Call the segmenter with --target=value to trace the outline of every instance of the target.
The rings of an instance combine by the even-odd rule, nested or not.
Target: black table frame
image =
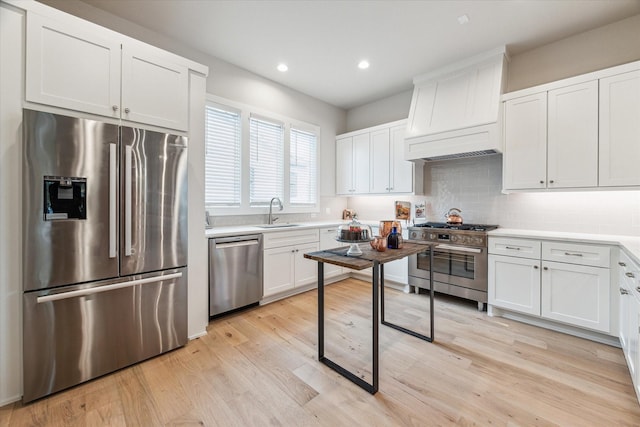
[[[374,259],[373,263],[372,286],[372,383],[367,382],[357,375],[331,360],[324,355],[325,336],[324,331],[324,261],[318,261],[318,360],[373,395],[379,390],[379,306],[381,314],[380,323],[428,342],[433,342],[434,338],[434,287],[430,285],[430,337],[409,329],[389,322],[385,320],[384,297],[384,265]],[[430,251],[431,265],[433,265],[433,251]],[[430,271],[430,283],[433,283],[433,273]],[[377,292],[380,287],[380,294]]]

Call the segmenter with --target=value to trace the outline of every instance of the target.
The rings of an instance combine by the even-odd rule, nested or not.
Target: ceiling
[[[191,47],[341,108],[347,109],[412,88],[412,77],[453,62],[504,45],[513,55],[583,31],[604,25],[640,13],[640,0],[571,0],[379,1],[265,1],[157,0],[82,0],[89,4],[175,39]],[[367,59],[371,65],[369,69],[361,70],[356,66],[361,59]],[[276,71],[279,62],[287,63],[289,70],[285,73]],[[463,25],[459,24],[458,17],[466,14],[470,21]]]

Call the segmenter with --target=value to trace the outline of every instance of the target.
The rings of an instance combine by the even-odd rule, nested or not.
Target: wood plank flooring
[[[190,426],[429,426],[433,425],[576,426],[640,426],[640,408],[620,349],[500,318],[491,318],[477,310],[475,303],[439,295],[436,300],[435,343],[428,343],[380,325],[380,391],[372,396],[317,361],[317,291],[313,291],[210,321],[207,335],[188,343],[185,347],[27,405],[17,403],[0,408],[0,426]],[[350,278],[326,287],[326,356],[370,380],[371,308],[371,284]],[[429,333],[427,295],[404,294],[388,288],[385,292],[387,320]]]

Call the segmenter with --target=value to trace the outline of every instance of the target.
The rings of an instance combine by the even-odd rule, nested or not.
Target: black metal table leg
[[[380,276],[380,296],[381,318],[381,323],[384,325],[426,341],[433,342],[434,332],[434,295],[433,286],[430,286],[430,337],[412,330],[387,321],[385,319],[384,285],[384,272],[383,265],[381,265]],[[429,283],[433,283],[432,278],[432,272],[430,272],[431,282]],[[429,256],[433,257],[433,250]],[[433,265],[433,259],[431,258],[431,265]]]
[[[379,378],[379,318],[378,314],[379,306],[378,288],[379,266],[379,262],[375,261],[373,267],[372,290],[373,294],[372,313],[372,361],[373,365],[372,370],[372,383],[368,383],[355,374],[324,356],[324,279],[323,262],[318,261],[318,268],[318,355],[319,361],[329,367],[371,394],[375,394],[378,390]]]

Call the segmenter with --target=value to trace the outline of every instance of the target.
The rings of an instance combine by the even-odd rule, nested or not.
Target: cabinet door
[[[119,118],[121,51],[120,41],[114,38],[111,32],[84,22],[73,24],[57,22],[30,12],[27,18],[26,57],[26,100],[33,102],[110,117]]]
[[[489,304],[511,310],[538,316],[540,315],[540,260],[510,257],[499,255],[488,255],[488,300]]]
[[[547,175],[549,188],[597,187],[598,173],[598,81],[593,81],[548,91],[548,166]]]
[[[370,156],[370,136],[369,132],[364,134],[353,136],[353,168],[354,172],[353,176],[354,190],[353,192],[359,194],[367,194],[370,190],[369,168]]]
[[[414,191],[414,162],[404,160],[404,137],[407,126],[403,125],[394,127],[390,129],[390,163],[391,167],[390,176],[390,191],[396,193],[410,193]]]
[[[354,192],[353,179],[353,137],[348,137],[346,138],[338,139],[336,142],[336,194],[348,195]]]
[[[149,46],[123,46],[122,67],[122,119],[134,122],[154,125],[184,131],[188,130],[188,71],[186,67],[175,64],[160,56],[162,52]]]
[[[504,189],[533,189],[546,187],[546,165],[547,154],[546,150],[547,120],[547,103],[546,92],[510,100],[505,102],[505,151],[503,156],[504,168]]]
[[[627,186],[640,185],[640,71],[631,72],[606,78],[600,80],[599,143],[599,186]]]
[[[543,261],[542,288],[541,296],[543,317],[607,333],[609,332],[610,284],[610,269],[545,261]]]
[[[295,247],[282,247],[264,250],[263,267],[263,295],[267,296],[290,290],[294,288],[294,263]]]
[[[389,129],[384,129],[370,133],[370,191],[373,193],[387,193],[391,190],[390,179],[390,140]]]
[[[299,286],[311,283],[317,282],[317,262],[315,261],[304,258],[304,253],[319,251],[319,244],[316,242],[307,244],[298,246],[295,249],[294,263],[295,277],[295,286]]]
[[[338,248],[346,245],[341,242],[336,241],[335,239],[337,232],[337,227],[331,227],[327,228],[323,228],[319,230],[320,238],[319,250],[324,250]],[[324,266],[324,274],[325,278],[329,278],[337,276],[343,274],[343,268],[339,266],[331,264],[325,263]]]

